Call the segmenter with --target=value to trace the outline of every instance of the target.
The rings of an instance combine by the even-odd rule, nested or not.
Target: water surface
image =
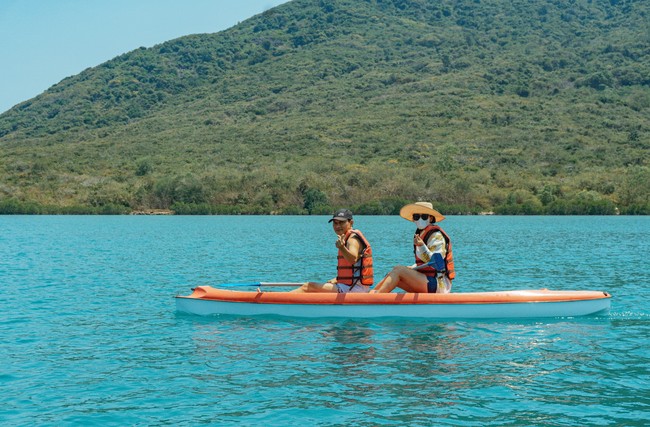
[[[441,224],[452,237],[458,275],[453,291],[481,291],[522,288],[595,289],[613,293],[612,312],[609,317],[474,321],[381,320],[202,317],[175,313],[173,295],[190,293],[190,287],[230,282],[324,280],[335,276],[335,237],[326,217],[172,217],[0,216],[0,383],[0,425],[336,425],[359,426],[394,425],[426,426],[543,425],[640,425],[650,423],[649,291],[650,217],[450,217]],[[373,244],[376,274],[384,275],[394,264],[412,263],[411,225],[398,217],[357,217],[356,224]]]

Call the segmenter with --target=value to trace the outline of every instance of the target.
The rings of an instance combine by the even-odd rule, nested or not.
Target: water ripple
[[[612,315],[589,318],[509,321],[336,320],[191,316],[174,312],[173,296],[199,284],[330,278],[333,240],[325,218],[256,217],[262,226],[250,233],[251,218],[225,217],[158,218],[128,217],[0,217],[0,299],[2,306],[0,333],[5,339],[0,347],[1,425],[266,425],[363,426],[394,425],[424,426],[639,425],[647,419],[650,397],[647,348],[650,328],[650,278],[645,260],[650,244],[649,218],[449,218],[444,227],[455,238],[459,271],[457,290],[489,290],[502,287],[503,276],[509,278],[509,287],[543,287],[551,276],[559,288],[607,289],[614,294]],[[378,273],[412,257],[404,243],[412,231],[403,220],[388,217],[358,218],[358,224],[376,247]],[[309,239],[317,266],[296,261],[292,242],[280,237],[277,230],[290,228]],[[255,264],[232,249],[233,240],[253,235],[265,257]],[[548,246],[536,239],[542,234],[566,243],[565,258],[546,262]],[[598,247],[592,220],[612,231],[620,252]],[[495,249],[494,242],[485,239],[485,229],[510,236],[509,245]],[[624,266],[625,273],[600,269],[605,257],[610,265]]]

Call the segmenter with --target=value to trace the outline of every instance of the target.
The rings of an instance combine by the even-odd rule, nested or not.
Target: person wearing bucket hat
[[[385,276],[371,293],[387,293],[398,287],[408,292],[421,293],[446,293],[450,292],[455,274],[451,241],[446,232],[436,224],[446,218],[441,213],[434,209],[432,204],[428,202],[417,202],[403,206],[399,213],[401,217],[415,223],[416,229],[413,239],[415,262],[412,266],[396,266]]]
[[[308,282],[291,292],[301,293],[308,292],[368,293],[373,283],[372,249],[369,243],[361,231],[352,228],[354,223],[352,212],[347,209],[340,209],[334,213],[332,218],[328,222],[332,223],[333,229],[337,236],[335,245],[338,250],[337,277],[324,283]]]

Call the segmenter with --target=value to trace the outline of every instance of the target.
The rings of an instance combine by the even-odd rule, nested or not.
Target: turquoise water
[[[175,313],[174,294],[188,294],[191,287],[229,282],[323,280],[334,276],[334,235],[325,217],[76,217],[0,216],[0,426],[134,425],[264,425],[367,426],[390,425],[511,426],[650,425],[650,217],[451,217],[441,224],[454,240],[458,277],[453,286],[456,292],[525,288],[589,289],[609,291],[614,295],[610,317],[516,321],[316,320],[269,318],[201,317]],[[355,222],[373,244],[378,275],[385,274],[393,264],[411,263],[410,225],[398,217],[358,217]]]

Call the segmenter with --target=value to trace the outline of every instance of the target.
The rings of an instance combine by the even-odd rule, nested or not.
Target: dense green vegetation
[[[335,207],[348,206],[360,213],[393,214],[405,201],[430,200],[445,214],[491,211],[507,214],[650,214],[650,32],[650,2],[605,0],[292,0],[221,33],[187,36],[147,49],[141,48],[66,79],[39,96],[0,115],[0,213],[121,213],[147,208],[172,209],[177,213],[328,213]]]

